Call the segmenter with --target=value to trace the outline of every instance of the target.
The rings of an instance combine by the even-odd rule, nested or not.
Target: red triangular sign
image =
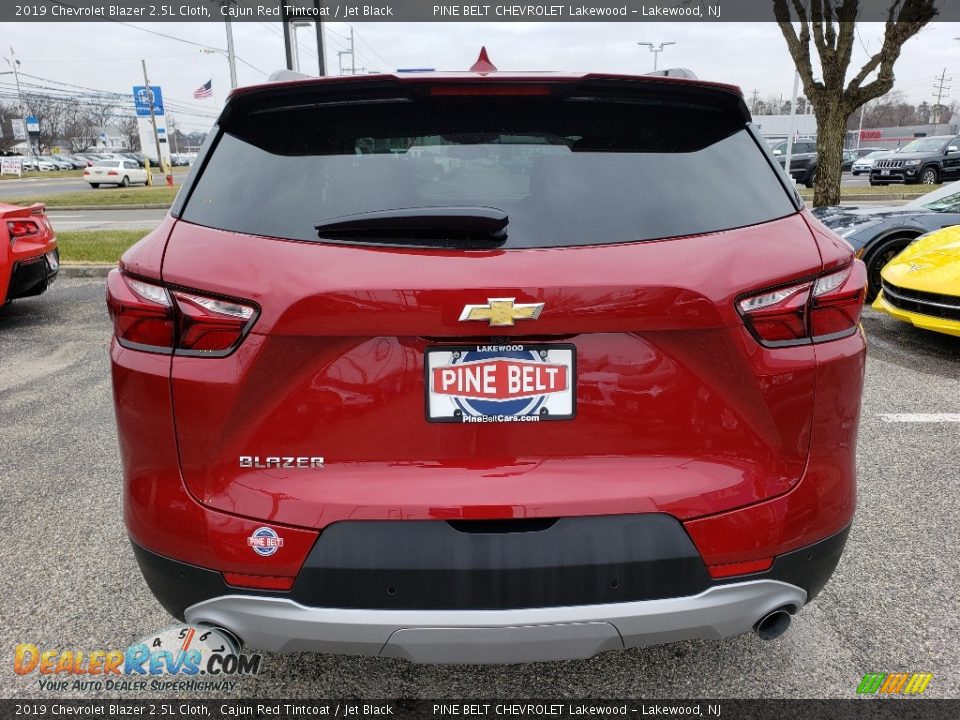
[[[476,62],[471,66],[470,71],[479,73],[488,72],[493,72],[497,71],[497,67],[493,65],[488,56],[485,46],[481,48],[480,53]]]

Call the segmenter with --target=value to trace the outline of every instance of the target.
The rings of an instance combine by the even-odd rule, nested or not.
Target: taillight
[[[109,272],[107,284],[107,304],[114,326],[115,335],[121,345],[135,349],[168,354],[203,356],[222,356],[228,354],[239,345],[255,320],[258,311],[253,305],[230,299],[222,299],[178,289],[169,289],[162,285],[132,277],[116,269]]]
[[[839,270],[828,272],[814,279],[763,291],[738,300],[737,307],[747,326],[762,344],[775,347],[828,341],[853,334],[859,322],[866,289],[866,271],[863,262],[856,260],[851,264]]]
[[[10,238],[11,247],[18,239],[27,238],[34,235],[39,235],[42,230],[40,225],[32,220],[13,220],[7,222],[7,228]]]
[[[117,176],[119,173],[115,170],[109,170],[106,174],[109,176]]]

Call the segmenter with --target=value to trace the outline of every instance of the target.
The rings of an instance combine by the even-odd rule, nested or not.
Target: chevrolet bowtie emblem
[[[494,327],[513,326],[516,320],[531,319],[538,319],[545,303],[515,304],[515,298],[490,298],[486,305],[466,305],[461,314],[460,321],[489,321],[489,326]]]

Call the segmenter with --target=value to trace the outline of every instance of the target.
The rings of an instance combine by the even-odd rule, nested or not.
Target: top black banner
[[[774,7],[781,2],[797,17],[793,0],[639,0],[564,2],[553,0],[542,2],[519,0],[500,2],[449,2],[441,0],[365,0],[354,2],[340,2],[333,0],[32,0],[0,2],[0,21],[98,22],[103,21],[166,22],[251,21],[312,20],[343,22],[472,22],[765,22],[775,22]],[[902,8],[931,5],[936,9],[935,21],[960,21],[960,0],[857,0],[856,21],[861,22],[887,22],[892,8],[896,20]],[[822,0],[798,0],[806,9]],[[832,6],[841,6],[841,0],[829,0]]]

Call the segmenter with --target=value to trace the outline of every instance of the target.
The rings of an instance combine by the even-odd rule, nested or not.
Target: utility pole
[[[936,119],[935,124],[939,125],[942,111],[941,100],[944,92],[950,89],[950,87],[945,85],[946,82],[952,81],[953,78],[945,78],[946,67],[944,68],[939,79],[935,77],[934,91],[936,92]]]
[[[25,106],[19,81],[18,68],[20,63],[15,57],[14,49],[11,44],[10,49],[10,58],[6,60],[11,67],[14,75],[18,98],[19,110],[22,121],[25,122],[27,115],[27,111]],[[27,136],[27,140],[29,152],[29,156],[32,160],[34,154],[33,144],[28,131]]]
[[[754,89],[752,92],[752,96],[751,113],[756,114],[758,98],[759,94],[758,90]]]
[[[350,45],[351,67],[351,75],[356,75],[355,53],[354,40],[354,28],[351,23],[350,30]]]
[[[166,174],[166,170],[163,166],[162,156],[157,128],[156,118],[153,105],[154,96],[148,80],[145,58],[141,60],[142,64],[145,86],[149,108],[149,112],[154,136],[158,167]]]

